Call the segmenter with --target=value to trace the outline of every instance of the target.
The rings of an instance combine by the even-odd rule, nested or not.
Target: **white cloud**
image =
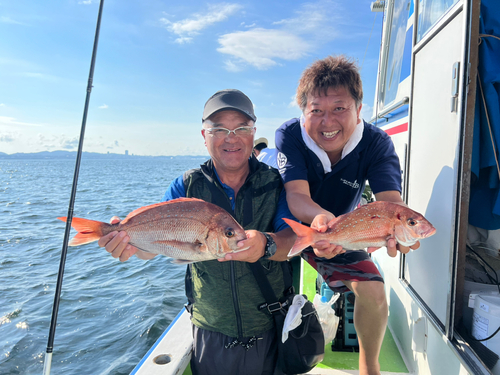
[[[16,119],[12,117],[2,116],[0,116],[0,125],[9,126],[36,126],[38,127],[44,125],[42,124],[28,123],[19,121]]]
[[[249,64],[261,70],[267,69],[278,64],[277,59],[292,60],[296,60],[306,55],[310,49],[310,45],[303,39],[298,36],[285,31],[258,28],[251,30],[232,33],[221,36],[219,40],[221,47],[217,49],[219,52],[233,56],[236,60],[232,64],[243,63]]]
[[[182,44],[191,43],[193,39],[192,37],[180,37],[176,39],[175,38],[175,42],[179,44]]]
[[[16,137],[17,136],[13,133],[0,133],[0,142],[5,142],[7,143],[15,141]]]
[[[93,0],[81,0],[83,1],[79,1],[78,4],[80,4],[89,5],[93,3]]]
[[[223,63],[225,64],[225,68],[227,71],[234,72],[238,72],[242,70],[242,67],[236,64],[232,61],[231,60],[227,60]]]
[[[51,75],[42,73],[32,72],[23,72],[19,74],[24,77],[33,78],[37,79],[53,81],[59,79],[55,76]]]
[[[336,25],[339,18],[339,9],[333,1],[325,0],[312,3],[307,3],[297,9],[295,17],[277,21],[272,24],[276,28],[255,28],[245,31],[232,32],[221,36],[218,41],[220,46],[217,50],[222,53],[232,56],[231,63],[226,62],[226,69],[230,71],[239,71],[247,64],[262,70],[280,65],[279,60],[297,60],[309,54],[322,44],[328,42],[337,37]],[[250,27],[254,25],[246,26],[243,22],[242,27]]]
[[[60,142],[60,147],[63,149],[68,150],[72,150],[77,148],[79,143],[79,138],[77,137],[72,137],[74,138],[65,139],[61,139]]]
[[[299,108],[299,104],[298,106],[296,99],[296,95],[293,95],[291,98],[291,100],[289,104],[288,103],[288,108],[292,108],[295,107]]]
[[[339,15],[343,13],[342,12],[334,1],[325,0],[327,1],[319,1],[312,3],[305,3],[295,13],[298,15],[295,17],[274,22],[274,25],[282,26],[285,29],[298,34],[308,34],[313,35],[316,37],[320,36],[321,39],[330,40],[336,37],[336,30],[334,25],[338,23],[341,20]],[[320,34],[317,30],[321,30]]]
[[[108,107],[108,105],[106,104],[104,104],[98,107],[100,109],[107,109]]]
[[[64,134],[57,135],[47,134],[38,133],[35,137],[29,139],[28,144],[30,151],[23,151],[26,152],[49,151],[58,150],[75,150],[77,147],[80,139],[76,136],[70,137]]]
[[[0,103],[0,107],[5,107],[6,105],[4,103]]]
[[[368,122],[369,121],[370,121],[373,116],[373,106],[371,106],[365,103],[363,103],[360,115],[361,118]]]
[[[24,75],[22,76],[37,78],[42,78],[45,76],[41,73],[25,72],[21,74]]]
[[[223,3],[221,4],[209,5],[208,12],[204,14],[200,13],[194,14],[189,18],[177,22],[173,22],[166,18],[161,18],[160,21],[169,31],[177,35],[178,37],[175,41],[180,44],[191,42],[194,36],[199,35],[202,30],[214,24],[225,20],[241,8],[241,5],[235,4],[227,4]]]
[[[9,24],[13,24],[26,26],[28,25],[22,22],[17,21],[9,17],[5,16],[1,16],[0,18],[0,22],[3,23]]]

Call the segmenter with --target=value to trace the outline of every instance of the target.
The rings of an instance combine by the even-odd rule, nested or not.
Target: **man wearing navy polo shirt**
[[[377,200],[403,203],[401,196],[401,177],[399,161],[391,139],[386,133],[370,124],[365,123],[360,117],[363,96],[361,79],[356,65],[343,56],[335,57],[330,56],[314,63],[303,72],[297,91],[297,102],[303,113],[300,119],[293,119],[283,124],[276,132],[275,142],[278,150],[278,166],[285,185],[289,208],[296,218],[322,232],[326,231],[328,222],[336,216],[352,211],[359,203],[367,180]],[[354,320],[360,347],[359,364],[360,374],[381,374],[378,359],[387,323],[388,308],[382,278],[375,265],[365,250],[345,252],[340,246],[331,245],[326,241],[321,241],[302,253],[302,257],[315,267],[332,289],[339,291],[350,289],[356,296]],[[395,257],[398,250],[402,253],[408,253],[410,248],[397,245],[394,239],[389,239],[387,246],[388,255]],[[418,241],[412,248],[420,247]]]

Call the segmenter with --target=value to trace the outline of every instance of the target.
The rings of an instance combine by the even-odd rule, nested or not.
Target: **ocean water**
[[[134,257],[123,263],[115,259],[103,249],[93,243],[68,249],[54,344],[51,374],[128,374],[170,323],[185,303],[184,278],[185,267],[172,264],[168,258],[161,256],[149,261],[143,261]],[[0,374],[42,374],[64,233],[65,224],[55,218],[67,215],[74,170],[74,160],[0,160]],[[129,212],[139,207],[160,201],[169,183],[188,169],[199,166],[206,158],[194,158],[106,160],[82,160],[74,211],[75,216],[108,222],[114,214],[124,218]]]

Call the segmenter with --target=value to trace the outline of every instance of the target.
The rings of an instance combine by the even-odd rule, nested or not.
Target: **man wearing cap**
[[[277,150],[275,149],[268,148],[268,142],[266,138],[262,137],[255,140],[254,145],[254,154],[258,160],[264,163],[277,169],[278,168],[277,161]]]
[[[164,201],[182,197],[199,198],[216,204],[231,212],[236,219],[246,229],[247,239],[237,245],[248,250],[226,255],[225,259],[197,262],[188,266],[186,277],[186,292],[192,317],[194,343],[191,365],[192,374],[280,374],[276,369],[277,347],[277,336],[272,315],[267,310],[257,308],[265,301],[248,264],[259,261],[266,270],[267,276],[278,299],[284,296],[284,285],[283,272],[288,272],[287,254],[295,240],[295,235],[281,218],[293,218],[288,208],[283,184],[278,171],[258,162],[252,154],[256,118],[252,103],[246,95],[237,90],[223,90],[216,93],[206,102],[202,119],[202,135],[211,158],[197,169],[189,170],[172,182],[165,193]],[[113,232],[99,240],[99,246],[104,247],[114,257],[124,261],[134,254],[142,259],[151,259],[154,255],[142,251],[128,244],[129,239],[125,232]]]
[[[257,139],[254,141],[254,147],[253,151],[255,156],[258,157],[262,149],[263,149],[267,148],[268,144],[268,140],[266,138],[262,137]]]

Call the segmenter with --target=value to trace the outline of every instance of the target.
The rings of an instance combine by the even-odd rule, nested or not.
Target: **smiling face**
[[[227,137],[218,138],[213,136],[203,128],[202,133],[205,140],[205,144],[210,155],[218,172],[231,172],[248,170],[248,160],[253,150],[254,133],[253,131],[247,136],[237,136],[231,132]],[[230,110],[223,110],[214,114],[204,122],[204,128],[225,128],[231,130],[244,126],[253,127],[255,123],[248,117],[241,112]]]
[[[360,119],[359,116],[361,109],[361,105],[357,109],[355,101],[345,87],[329,87],[325,96],[325,92],[315,92],[307,95],[307,103],[304,110],[305,124],[305,129],[307,133],[321,148],[325,150],[331,162],[334,163],[340,160],[343,149],[353,133]]]

